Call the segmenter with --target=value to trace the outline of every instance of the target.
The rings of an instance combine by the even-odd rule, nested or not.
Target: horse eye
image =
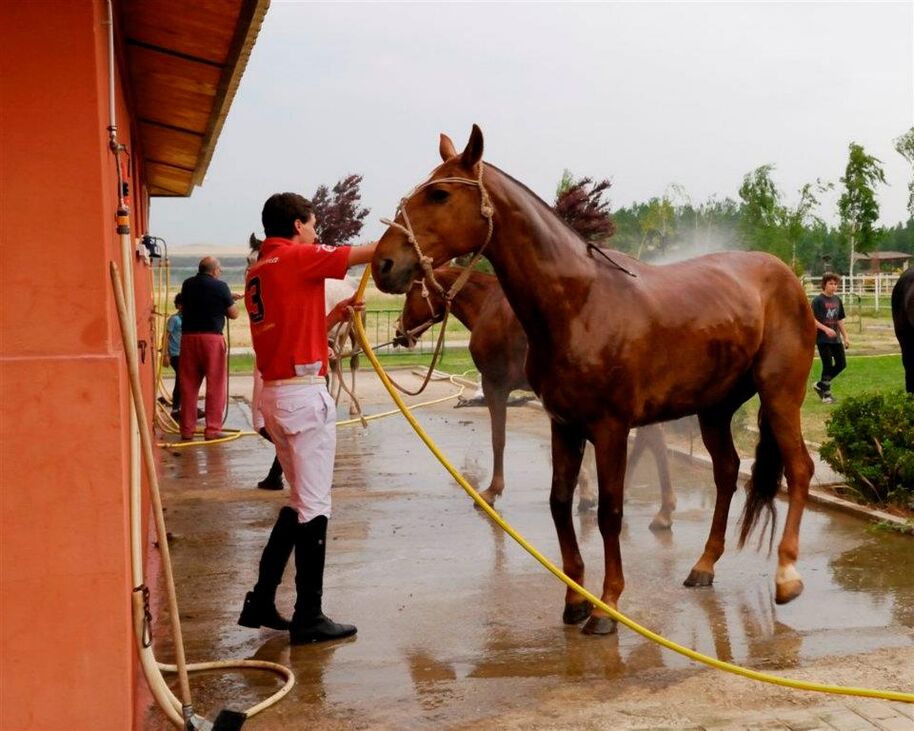
[[[441,189],[430,189],[428,193],[428,197],[431,202],[436,203],[442,203],[446,201],[450,195],[448,191]]]

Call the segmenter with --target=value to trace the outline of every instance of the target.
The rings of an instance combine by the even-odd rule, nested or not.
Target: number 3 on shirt
[[[251,323],[258,323],[262,321],[265,315],[263,301],[261,297],[261,283],[260,278],[255,276],[248,281],[246,288],[250,293],[250,301],[253,308],[249,313]]]

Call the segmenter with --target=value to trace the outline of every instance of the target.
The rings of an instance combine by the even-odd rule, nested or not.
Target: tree
[[[361,197],[360,190],[362,175],[350,174],[337,182],[330,191],[326,185],[320,185],[311,200],[317,221],[315,228],[319,241],[336,246],[348,243],[360,233],[363,227],[363,222],[370,210],[360,206]]]
[[[660,253],[669,246],[674,236],[675,228],[676,211],[671,200],[664,194],[661,198],[655,197],[649,200],[639,221],[641,237],[636,257],[640,259],[644,253]]]
[[[813,213],[819,204],[817,193],[823,193],[834,186],[830,183],[822,183],[819,179],[815,184],[807,183],[799,190],[800,198],[796,208],[781,207],[781,222],[784,234],[791,247],[790,265],[795,273],[800,274],[803,268],[797,257],[798,246],[810,228],[821,230],[824,226],[824,222]]]
[[[849,156],[845,174],[840,180],[844,187],[844,191],[838,201],[838,207],[843,227],[847,232],[850,244],[850,257],[849,274],[853,277],[855,251],[869,252],[878,240],[879,230],[873,227],[879,216],[879,206],[875,196],[874,187],[876,183],[885,183],[884,173],[879,160],[865,153],[862,146],[851,141],[849,148]]]
[[[766,251],[774,254],[786,261],[789,255],[786,239],[782,234],[781,225],[785,217],[780,192],[771,177],[774,166],[770,164],[765,164],[746,174],[739,190],[739,195],[743,202],[742,213],[739,226],[743,241],[748,249]]]
[[[556,196],[553,208],[557,215],[561,218],[583,238],[589,242],[601,242],[610,238],[616,232],[610,211],[610,202],[603,200],[603,194],[612,186],[608,178],[595,183],[589,176],[575,181],[570,172],[566,170],[556,192]]]
[[[910,218],[914,218],[914,127],[911,127],[907,132],[897,138],[893,141],[896,151],[906,159],[912,166],[912,178],[908,185],[909,195],[907,208]]]

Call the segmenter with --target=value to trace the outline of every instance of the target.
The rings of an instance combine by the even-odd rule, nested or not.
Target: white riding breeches
[[[301,524],[321,515],[331,516],[331,493],[336,445],[336,407],[324,384],[273,384],[266,382],[260,392],[260,405],[266,428],[273,440],[279,460],[290,486],[290,504],[297,512]]]

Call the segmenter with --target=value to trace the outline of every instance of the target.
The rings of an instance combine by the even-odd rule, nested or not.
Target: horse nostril
[[[379,271],[383,274],[388,274],[392,269],[394,264],[392,259],[387,258],[383,260]]]

